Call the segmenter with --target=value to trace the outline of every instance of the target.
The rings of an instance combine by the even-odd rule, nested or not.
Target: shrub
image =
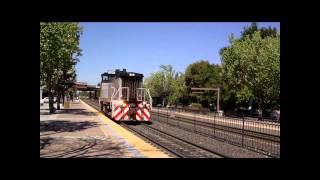
[[[202,105],[198,103],[194,103],[190,104],[190,106],[191,109],[201,110],[202,109]]]

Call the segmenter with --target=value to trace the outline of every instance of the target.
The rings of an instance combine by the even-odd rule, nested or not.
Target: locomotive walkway
[[[57,110],[55,114],[48,114],[48,103],[40,107],[40,157],[47,158],[66,158],[70,157],[87,158],[93,157],[98,158],[166,158],[170,157],[162,151],[141,139],[125,129],[121,127],[106,117],[101,113],[91,107],[80,100],[77,102],[71,102],[70,108]]]

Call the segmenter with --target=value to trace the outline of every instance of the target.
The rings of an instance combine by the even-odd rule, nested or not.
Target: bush
[[[202,109],[202,105],[198,103],[194,103],[190,104],[190,106],[191,109],[201,110]]]

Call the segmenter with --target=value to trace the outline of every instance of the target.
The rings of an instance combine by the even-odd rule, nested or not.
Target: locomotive
[[[121,72],[118,68],[114,71],[108,71],[102,74],[101,75],[101,85],[99,101],[100,106],[102,112],[103,112],[117,122],[126,121],[143,121],[151,123],[152,99],[149,90],[143,87],[143,74],[132,72],[128,72],[124,68]]]

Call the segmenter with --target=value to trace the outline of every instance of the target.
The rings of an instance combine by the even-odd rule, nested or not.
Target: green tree
[[[48,89],[49,95],[49,105],[50,113],[54,112],[53,103],[53,94],[60,94],[64,87],[63,83],[69,79],[74,79],[75,75],[74,66],[79,60],[78,58],[81,54],[81,50],[79,44],[80,36],[82,32],[82,28],[77,23],[61,22],[41,22],[40,25],[40,83]]]
[[[255,31],[252,36],[245,36],[243,40],[234,39],[233,36],[230,36],[230,42],[231,46],[223,49],[221,53],[224,77],[231,88],[235,90],[238,101],[248,101],[253,95],[256,99],[260,110],[264,110],[267,108],[276,108],[280,98],[280,36],[272,37],[269,36],[262,38],[260,31]]]
[[[220,65],[211,64],[207,61],[201,60],[196,62],[189,65],[186,70],[185,74],[185,78],[186,86],[190,88],[193,87],[213,87],[218,86],[221,84],[222,76],[221,78],[222,69]]]
[[[184,82],[183,75],[174,71],[171,65],[161,65],[160,67],[160,71],[153,73],[148,77],[145,80],[145,87],[149,88],[151,93],[152,97],[160,97],[162,101],[163,106],[168,103],[172,104],[176,104],[178,101],[180,97],[180,93],[178,92],[183,92]]]
[[[189,65],[186,70],[185,75],[185,82],[188,92],[191,93],[191,88],[212,88],[221,87],[222,85],[222,67],[219,65],[211,64],[207,61],[201,60],[196,62]],[[200,95],[196,96],[199,102],[204,106],[210,106],[208,105],[216,102],[216,100],[217,96],[215,91],[207,91],[202,95]]]
[[[57,108],[59,111],[60,107],[60,99],[62,98],[64,104],[64,98],[65,94],[68,90],[71,92],[75,92],[75,90],[76,89],[72,88],[73,84],[76,80],[76,75],[75,64],[74,60],[71,59],[70,61],[64,61],[63,64],[63,68],[62,66],[61,70],[57,71],[58,77],[58,81],[56,85],[54,86],[55,96],[57,96]]]
[[[156,73],[151,73],[151,75],[150,76],[145,78],[144,83],[146,88],[149,88],[150,92],[152,97],[160,97],[164,95],[165,93],[164,94],[163,80],[164,78],[160,72],[154,72]]]
[[[247,36],[249,36],[250,40],[251,39],[253,34],[258,31],[258,26],[256,22],[254,22],[250,25],[252,26],[246,27],[244,27],[244,29],[241,33],[241,38],[239,39],[243,39]]]
[[[185,104],[186,98],[187,98],[187,94],[185,82],[184,75],[183,73],[176,73],[174,78],[171,83],[170,88],[170,92],[168,98],[168,102],[169,104],[173,104],[177,105],[179,102],[183,104]]]
[[[276,28],[271,28],[271,26],[267,27],[269,28],[261,27],[263,28],[258,28],[258,24],[255,22],[254,22],[248,27],[244,27],[244,29],[241,33],[240,41],[245,39],[245,37],[249,36],[250,39],[252,39],[255,32],[260,31],[260,35],[262,39],[266,38],[267,37],[275,37],[279,34],[278,33]]]
[[[229,111],[234,111],[236,108],[238,104],[237,103],[236,93],[230,86],[227,82],[223,80],[222,82],[221,93],[221,109],[226,112]]]

